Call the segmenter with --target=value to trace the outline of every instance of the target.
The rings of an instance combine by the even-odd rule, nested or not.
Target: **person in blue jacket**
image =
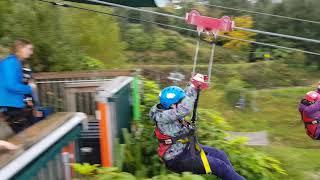
[[[32,84],[27,85],[23,83],[23,62],[32,56],[33,52],[33,46],[31,42],[23,39],[20,39],[15,41],[12,47],[11,54],[6,58],[0,61],[0,108],[3,114],[7,117],[7,121],[12,129],[17,133],[28,127],[32,124],[33,112],[25,109],[26,105],[24,99],[26,94],[32,94],[34,88]]]

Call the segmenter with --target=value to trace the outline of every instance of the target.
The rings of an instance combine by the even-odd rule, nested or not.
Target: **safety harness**
[[[178,142],[182,143],[184,144],[189,143],[190,150],[192,155],[192,159],[194,159],[196,154],[196,151],[200,152],[201,161],[202,161],[206,174],[212,174],[212,171],[205,152],[204,151],[200,146],[197,139],[196,134],[196,127],[195,123],[197,119],[197,113],[198,101],[200,94],[200,90],[198,90],[196,99],[194,103],[193,114],[191,119],[191,123],[189,124],[188,125],[189,132],[188,133],[173,137],[165,134],[161,132],[157,125],[156,126],[154,131],[156,136],[158,140],[158,154],[161,159],[169,148],[174,144]]]
[[[317,137],[316,133],[317,131],[319,126],[320,120],[315,119],[308,116],[305,112],[301,112],[302,120],[304,123],[306,131],[306,134],[309,136],[313,139],[317,139],[320,137]]]
[[[159,145],[158,148],[158,155],[162,158],[167,150],[174,144],[178,142],[184,143],[189,143],[190,141],[190,137],[193,136],[193,132],[190,131],[190,133],[179,135],[181,136],[172,137],[168,135],[164,134],[160,131],[158,127],[155,127],[155,131],[154,131],[156,136],[158,140]]]
[[[302,120],[305,126],[306,134],[313,139],[318,139],[317,135],[316,133],[319,127],[320,121],[320,120],[310,117],[303,111],[300,111],[301,117]],[[303,101],[302,99],[301,103],[307,106],[311,105],[309,103],[305,103],[304,99]]]
[[[178,142],[185,144],[189,143],[190,149],[194,159],[196,151],[200,151],[200,155],[206,174],[210,174],[213,172],[212,171],[205,153],[203,149],[202,149],[197,141],[196,134],[195,136],[195,131],[192,129],[190,129],[189,133],[180,135],[175,137],[172,137],[161,132],[158,127],[155,127],[155,134],[158,140],[158,154],[161,159],[169,148],[174,144]]]

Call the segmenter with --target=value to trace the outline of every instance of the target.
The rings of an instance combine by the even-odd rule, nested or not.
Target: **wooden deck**
[[[10,127],[7,123],[3,114],[1,112],[0,115],[0,140],[4,140],[8,138],[9,137],[10,137],[14,134]]]
[[[20,155],[26,150],[36,143],[38,142],[45,137],[51,132],[63,124],[76,114],[75,113],[71,113],[61,112],[55,114],[40,122],[25,130],[20,133],[15,135],[8,139],[6,140],[9,142],[19,146],[20,147],[16,150],[11,151],[5,150],[0,151],[0,169],[2,168],[11,161],[15,159]]]

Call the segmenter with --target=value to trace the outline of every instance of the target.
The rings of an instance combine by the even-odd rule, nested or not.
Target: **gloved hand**
[[[192,78],[190,80],[191,84],[197,89],[207,89],[208,87],[208,83],[206,82],[207,78],[208,77],[201,74],[197,73],[198,74],[192,75]]]

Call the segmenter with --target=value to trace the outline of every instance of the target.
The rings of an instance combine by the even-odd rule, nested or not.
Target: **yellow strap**
[[[190,141],[189,138],[185,138],[183,139],[179,139],[178,142],[180,142],[184,144],[188,143]]]
[[[212,171],[210,166],[206,155],[204,151],[199,145],[199,143],[198,145],[196,142],[195,147],[197,151],[201,151],[200,152],[201,159],[205,169],[207,175],[208,174],[212,174]],[[179,139],[178,142],[185,143],[189,142],[189,138],[185,138],[183,139]]]
[[[204,151],[199,145],[200,144],[197,144],[195,145],[197,150],[200,151],[201,160],[202,160],[206,173],[207,174],[212,174],[212,171],[210,166],[208,160]]]

